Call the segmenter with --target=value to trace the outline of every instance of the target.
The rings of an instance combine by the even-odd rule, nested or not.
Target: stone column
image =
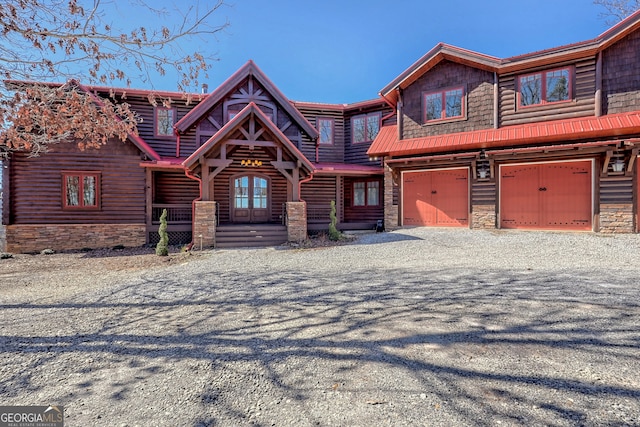
[[[472,205],[471,224],[471,229],[496,229],[496,208],[495,204],[489,204],[485,205]]]
[[[384,170],[384,193],[383,197],[384,201],[384,214],[385,230],[391,230],[399,228],[399,209],[397,204],[394,204],[394,186],[392,169],[385,165]]]
[[[601,204],[600,208],[599,223],[599,231],[603,233],[634,233],[634,223],[633,204],[622,203],[620,204]]]
[[[288,235],[288,241],[293,242],[301,242],[307,239],[307,221],[306,202],[286,202],[286,211],[287,219],[286,223]]]
[[[193,234],[192,238],[194,243],[194,247],[199,249],[201,244],[203,248],[215,247],[216,215],[216,202],[212,201],[197,201],[195,204],[195,209],[193,221]]]

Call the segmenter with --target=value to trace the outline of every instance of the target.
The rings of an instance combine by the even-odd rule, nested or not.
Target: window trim
[[[155,120],[154,125],[154,136],[157,138],[175,138],[174,129],[175,124],[177,121],[177,109],[174,107],[164,107],[158,106],[155,107],[154,116]],[[173,122],[170,127],[171,131],[171,134],[163,134],[159,133],[159,124],[160,122],[157,114],[161,111],[173,111]]]
[[[516,104],[518,109],[527,109],[545,106],[554,105],[572,102],[574,94],[573,91],[573,87],[575,76],[575,66],[566,66],[557,68],[541,70],[525,74],[518,75],[516,79],[517,89],[516,88],[517,96]],[[548,102],[546,99],[547,95],[547,73],[566,70],[568,71],[568,98],[565,100]],[[541,74],[541,102],[536,104],[526,105],[522,105],[521,80],[527,77],[536,75]]]
[[[363,179],[361,180],[354,180],[351,185],[352,189],[351,207],[361,209],[367,208],[378,207],[382,206],[381,205],[381,189],[382,187],[380,179]],[[356,205],[355,203],[356,199],[355,194],[356,189],[355,188],[357,183],[364,183],[364,189],[365,205]],[[369,204],[368,185],[370,183],[377,183],[378,191],[378,197],[377,204]]]
[[[94,211],[101,210],[101,171],[76,171],[66,170],[61,172],[61,181],[62,179],[61,192],[62,208],[63,210],[82,211]],[[67,204],[67,177],[71,176],[77,176],[79,179],[78,198],[79,204],[75,206]],[[95,205],[90,205],[88,206],[84,205],[84,201],[83,197],[79,197],[83,194],[84,178],[90,176],[95,178]]]
[[[423,123],[426,124],[438,123],[462,120],[466,120],[467,116],[466,95],[466,91],[464,85],[454,86],[444,88],[437,90],[426,91],[422,93],[422,115]],[[461,90],[461,114],[457,116],[446,117],[446,92],[458,91],[456,90]],[[441,110],[441,117],[436,119],[427,119],[427,96],[438,94],[441,96],[442,105]]]
[[[369,143],[373,141],[380,131],[382,124],[382,115],[380,111],[363,114],[356,115],[351,117],[351,144],[358,144]],[[358,119],[364,119],[365,125],[365,131],[364,140],[360,141],[355,141],[354,122]],[[371,139],[367,139],[368,135],[368,129],[367,125],[370,117],[377,117],[378,121],[378,130],[375,136]]]
[[[319,134],[318,139],[318,144],[324,146],[335,145],[335,119],[333,118],[321,117],[317,117],[316,121],[317,125],[317,129]],[[321,123],[324,122],[329,123],[330,127],[330,142],[322,142],[321,138],[322,134],[321,129]]]

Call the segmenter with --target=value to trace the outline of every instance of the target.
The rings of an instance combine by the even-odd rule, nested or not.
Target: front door
[[[270,217],[269,183],[268,178],[256,175],[243,175],[232,178],[232,209],[231,216],[233,222],[246,223],[253,223],[268,222]]]

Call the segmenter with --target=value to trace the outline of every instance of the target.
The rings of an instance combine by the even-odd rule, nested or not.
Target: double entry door
[[[231,193],[232,197],[231,210],[231,217],[233,222],[244,223],[255,223],[268,222],[270,218],[270,196],[269,179],[259,175],[248,174],[231,178]]]

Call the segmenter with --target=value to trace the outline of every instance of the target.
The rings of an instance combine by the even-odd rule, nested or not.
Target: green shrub
[[[161,256],[168,256],[169,251],[168,250],[168,243],[169,239],[167,231],[167,213],[168,215],[167,209],[164,209],[160,218],[160,226],[158,232],[160,239],[155,249],[156,255]]]
[[[331,221],[329,225],[329,236],[330,240],[336,241],[342,239],[342,233],[338,230],[336,225],[337,223],[336,210],[335,201],[332,199],[331,204],[330,219]]]

